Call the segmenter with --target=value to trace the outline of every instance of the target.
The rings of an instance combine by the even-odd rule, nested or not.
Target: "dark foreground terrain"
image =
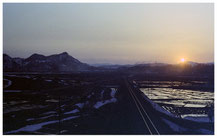
[[[63,74],[49,74],[25,73],[21,74],[15,73],[4,73],[3,108],[3,134],[7,135],[12,134],[63,134],[141,134],[153,135],[164,134],[214,134],[214,126],[213,109],[214,97],[209,95],[205,100],[209,100],[205,107],[190,107],[188,114],[194,114],[196,109],[198,115],[207,115],[209,121],[199,121],[198,118],[188,119],[181,117],[182,111],[177,115],[178,108],[187,110],[187,108],[167,104],[160,99],[153,99],[146,93],[141,91],[142,88],[156,89],[161,88],[170,88],[176,90],[193,90],[197,92],[203,91],[213,94],[214,84],[212,80],[193,78],[165,77],[135,76],[124,74],[117,72],[103,72],[101,73],[85,73]],[[177,82],[177,86],[173,83],[170,82]],[[181,100],[173,98],[172,100]],[[200,84],[201,81],[205,83]],[[187,83],[189,85],[183,85]],[[167,100],[167,102],[172,99]]]

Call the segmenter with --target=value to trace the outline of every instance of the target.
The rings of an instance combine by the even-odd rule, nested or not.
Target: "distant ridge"
[[[140,73],[157,74],[155,73],[164,74],[181,74],[179,73],[188,74],[212,73],[211,74],[214,72],[214,64],[213,62],[207,63],[200,63],[189,61],[187,61],[183,63],[176,64],[156,63],[146,63],[121,65],[115,64],[105,64],[99,65],[101,64],[93,65],[91,66],[85,63],[80,62],[79,60],[73,57],[66,52],[63,52],[63,53],[46,56],[39,54],[35,53],[30,56],[27,58],[18,58],[20,57],[13,58],[6,54],[3,54],[3,71],[6,72],[74,72],[97,71],[119,71],[123,73],[131,72],[132,73]]]
[[[89,71],[93,69],[94,67],[88,65],[88,64],[80,62],[80,61],[71,56],[66,52],[63,52],[63,53],[46,56],[39,54],[36,53],[25,59],[21,58],[13,58],[6,54],[3,54],[3,71],[21,71],[40,72],[64,72],[83,71]]]

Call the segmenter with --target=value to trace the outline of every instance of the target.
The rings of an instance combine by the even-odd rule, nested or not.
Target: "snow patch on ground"
[[[104,91],[103,89],[101,92],[100,100],[101,99],[103,99]]]
[[[177,117],[175,115],[164,109],[156,103],[151,100],[144,95],[146,94],[143,94],[143,96],[145,99],[146,100],[150,103],[151,103],[152,107],[156,109],[154,110],[156,110],[167,115],[173,117]]]
[[[60,133],[62,133],[69,132],[67,130],[61,130]]]
[[[61,121],[65,121],[73,119],[80,117],[81,116],[70,116],[72,117],[68,117],[61,120]]]
[[[115,88],[111,88],[111,94],[110,95],[112,98],[108,100],[102,101],[98,101],[94,106],[94,108],[98,109],[99,108],[106,104],[110,103],[114,103],[118,100],[115,98],[116,90]]]
[[[38,124],[28,125],[19,129],[15,130],[9,131],[3,134],[10,134],[24,131],[25,132],[34,132],[42,128],[43,126],[56,123],[60,121],[58,120],[52,120],[54,121],[43,122]],[[80,117],[81,116],[70,116],[72,117],[68,117],[61,120],[61,121],[65,121],[73,119]]]
[[[61,108],[67,105],[64,105],[66,104],[60,106]]]
[[[181,127],[178,125],[166,119],[161,119],[167,124],[168,124],[169,127],[174,131],[178,132],[182,132],[188,130],[185,128]]]
[[[48,115],[50,116],[45,116],[38,119],[48,119],[46,118],[57,116],[55,115]]]
[[[110,94],[112,98],[114,98],[116,93],[116,89],[115,88],[111,88],[111,94]]]
[[[209,123],[214,123],[214,118],[213,116],[211,121],[210,118],[207,116],[209,115],[203,114],[204,115],[196,114],[188,114],[186,115],[181,115],[182,118],[188,120],[196,122]]]
[[[208,105],[200,104],[185,104],[184,107],[189,107],[202,108],[206,107]]]
[[[51,99],[45,101],[48,102],[52,102],[56,103],[60,101],[59,100]]]
[[[29,79],[32,77],[28,75],[26,75],[22,77]]]
[[[26,119],[26,121],[31,121],[36,119],[33,118],[28,118],[30,119]]]
[[[74,110],[67,112],[63,113],[66,114],[71,114],[79,112],[79,110],[78,109],[74,109]]]
[[[12,77],[17,77],[17,75],[7,75],[5,76]]]
[[[48,106],[38,105],[26,105],[22,106],[18,106],[10,108],[4,110],[4,113],[8,113],[22,110],[34,109],[35,107],[35,109],[40,108],[45,108]]]
[[[84,103],[78,103],[74,105],[78,106],[79,108],[83,108],[84,107]]]
[[[98,101],[94,106],[94,108],[98,109],[99,108],[104,105],[110,103],[114,103],[118,100],[115,98],[111,98],[113,99],[102,101]]]
[[[3,90],[3,92],[21,92],[21,90]]]
[[[92,95],[88,95],[87,98],[91,98]]]
[[[8,134],[15,133],[23,131],[28,132],[32,132],[36,131],[40,129],[45,125],[56,123],[59,121],[57,120],[53,120],[55,121],[50,121],[37,124],[32,125],[28,125],[19,129],[11,131],[6,132],[5,134]]]
[[[51,111],[43,113],[43,115],[53,114],[57,113],[54,111]]]
[[[10,87],[8,86],[12,85],[12,81],[7,79],[3,79],[3,80],[8,82],[9,83],[5,86],[3,87],[5,88]]]

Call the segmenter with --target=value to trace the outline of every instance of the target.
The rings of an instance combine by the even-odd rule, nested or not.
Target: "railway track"
[[[147,129],[151,136],[152,135],[160,135],[160,134],[157,128],[153,122],[148,114],[147,110],[145,110],[145,108],[142,104],[139,99],[133,91],[128,81],[125,78],[125,83],[129,91],[127,91],[131,94],[130,95],[136,106],[140,115],[141,115],[143,121]]]

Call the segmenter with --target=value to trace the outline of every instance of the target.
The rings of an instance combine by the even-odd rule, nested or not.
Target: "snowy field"
[[[213,107],[212,106],[214,103],[214,93],[210,92],[199,91],[189,90],[180,89],[166,88],[140,88],[141,91],[150,99],[154,102],[156,103],[166,110],[175,115],[179,117],[195,121],[207,122],[211,121],[208,117],[210,111]]]
[[[67,101],[61,101],[61,103],[58,108],[52,108],[48,105],[54,105],[58,104],[58,100],[51,99],[43,101],[48,104],[46,106],[38,105],[30,105],[30,101],[15,101],[5,102],[4,105],[4,112],[5,118],[7,114],[7,117],[17,119],[14,117],[18,116],[24,112],[28,110],[28,112],[40,111],[43,111],[38,114],[34,114],[34,116],[25,116],[25,114],[22,118],[22,124],[20,123],[20,127],[15,126],[16,129],[12,128],[11,130],[3,132],[5,133],[3,134],[21,134],[25,133],[44,134],[43,131],[48,131],[48,133],[53,133],[52,130],[55,133],[58,132],[55,127],[58,126],[59,123],[64,124],[68,123],[69,121],[73,124],[74,120],[80,119],[84,117],[91,116],[91,112],[88,111],[92,110],[94,110],[98,111],[107,105],[118,102],[117,101],[116,97],[117,89],[118,88],[101,87],[101,89],[97,91],[95,91],[91,93],[81,100],[77,102],[73,102],[69,96]],[[61,130],[60,134],[61,133],[67,133],[68,130]],[[59,114],[59,110],[61,110],[61,115]]]

